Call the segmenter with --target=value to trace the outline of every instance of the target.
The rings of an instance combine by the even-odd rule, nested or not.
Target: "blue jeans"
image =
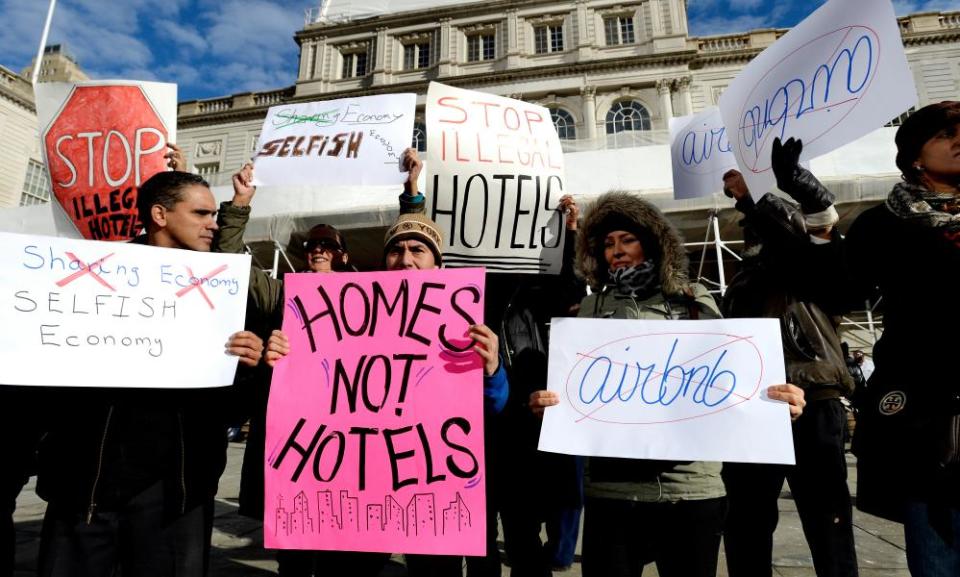
[[[906,505],[904,528],[908,566],[912,577],[955,577],[960,575],[960,509],[953,507],[931,509],[928,503],[911,502]]]

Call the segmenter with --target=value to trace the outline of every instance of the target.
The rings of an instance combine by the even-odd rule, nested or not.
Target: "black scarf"
[[[618,293],[635,298],[646,298],[660,289],[659,272],[652,260],[647,260],[636,266],[620,268],[609,271],[609,276]]]

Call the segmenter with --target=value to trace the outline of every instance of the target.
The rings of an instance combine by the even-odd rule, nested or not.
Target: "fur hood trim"
[[[628,219],[647,231],[658,241],[661,254],[657,262],[663,291],[667,295],[681,295],[689,290],[689,261],[681,235],[657,207],[637,195],[620,191],[611,191],[602,195],[586,210],[581,225],[576,247],[576,265],[578,273],[584,278],[594,291],[601,291],[608,279],[608,267],[603,257],[603,242],[610,230],[601,230],[604,221],[611,216]]]

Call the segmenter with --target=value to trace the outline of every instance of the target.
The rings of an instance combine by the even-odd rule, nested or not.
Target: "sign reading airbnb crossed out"
[[[560,274],[563,248],[564,218],[557,205],[564,194],[564,170],[562,149],[548,109],[518,100],[431,83],[428,90],[426,109],[428,148],[427,213],[443,231],[443,260],[446,267],[482,266],[493,272],[539,273]]]
[[[788,405],[768,398],[765,390],[771,385],[785,382],[779,322],[774,319],[739,319],[684,321],[657,321],[610,319],[554,318],[551,327],[547,389],[558,393],[561,402],[545,411],[538,449],[545,451],[577,455],[660,460],[742,462],[789,464],[795,463]]]
[[[142,228],[137,216],[136,197],[140,185],[155,173],[166,169],[167,142],[174,142],[176,122],[176,85],[168,84],[115,81],[96,81],[80,83],[43,83],[36,86],[38,116],[41,128],[44,158],[55,198],[85,239],[123,241],[135,237]]]
[[[917,94],[904,51],[898,23],[890,0],[830,0],[768,48],[747,65],[721,95],[719,106],[730,145],[752,194],[758,198],[775,185],[771,167],[771,152],[774,139],[794,137],[803,140],[802,160],[809,160],[847,144],[881,127],[917,102]]]

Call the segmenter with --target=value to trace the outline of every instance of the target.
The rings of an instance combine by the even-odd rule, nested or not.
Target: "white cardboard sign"
[[[549,111],[544,107],[508,98],[431,83],[428,90],[426,110],[429,167],[427,213],[443,231],[445,267],[483,266],[492,272],[503,272],[560,274],[562,262],[564,219],[558,207],[565,183],[563,153]]]
[[[789,411],[785,403],[767,399],[766,387],[784,382],[785,374],[778,320],[770,319],[691,321],[655,321],[565,318],[552,320],[547,387],[560,395],[560,404],[546,409],[539,445],[539,450],[578,455],[688,461],[721,461],[794,464],[794,458]]]
[[[733,151],[752,194],[758,199],[776,184],[770,166],[770,157],[774,138],[800,137],[804,145],[802,159],[811,159],[835,149],[875,130],[918,102],[912,74],[908,66],[895,13],[890,0],[830,0],[754,59],[722,93],[719,105]]]
[[[385,185],[402,184],[408,175],[400,170],[403,151],[411,145],[414,123],[416,94],[404,93],[351,98],[316,102],[278,105],[269,109],[261,131],[254,160],[256,185]]]
[[[244,328],[250,261],[249,255],[233,255],[115,243],[0,233],[0,270],[0,327],[0,383],[12,385],[98,387],[189,388],[226,386],[232,384],[238,358],[224,354],[228,336]]]
[[[737,160],[732,151],[718,107],[710,107],[697,114],[672,118],[669,123],[670,131],[674,198],[679,200],[709,196],[723,189],[722,177],[725,172],[737,167]]]

